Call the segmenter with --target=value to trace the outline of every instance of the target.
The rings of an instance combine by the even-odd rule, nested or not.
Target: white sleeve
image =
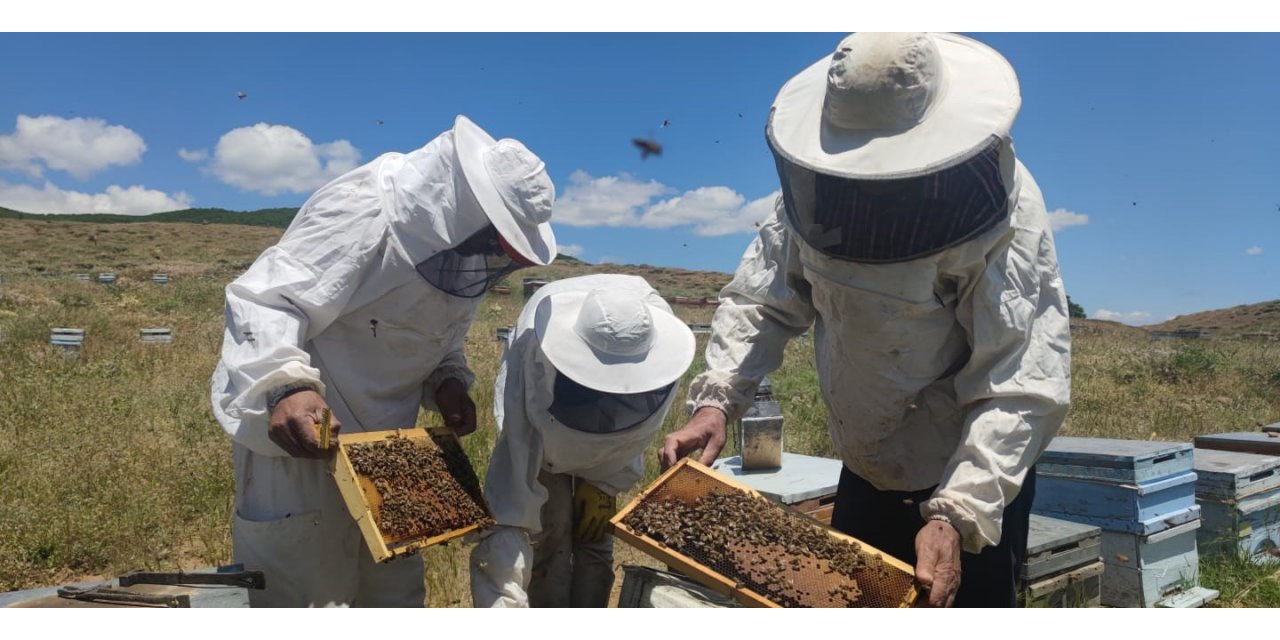
[[[816,316],[811,300],[809,283],[805,280],[799,257],[799,249],[788,228],[781,222],[782,200],[779,196],[772,216],[762,223],[759,235],[746,250],[733,280],[720,294],[720,305],[713,318],[712,331],[705,353],[707,370],[692,381],[687,406],[691,411],[704,406],[713,406],[724,410],[730,421],[735,420],[751,406],[755,390],[762,378],[781,365],[786,342],[809,328]]]
[[[485,481],[484,493],[498,525],[522,528],[532,534],[541,531],[541,508],[548,498],[548,492],[538,479],[543,459],[543,445],[540,432],[528,421],[525,407],[523,375],[524,358],[520,352],[536,347],[536,335],[530,330],[523,333],[508,350],[500,365],[494,394],[495,416],[500,433],[490,458]]]
[[[445,357],[424,382],[421,406],[426,410],[439,413],[435,400],[435,392],[442,383],[449,379],[456,379],[463,384],[465,389],[469,391],[474,383],[476,374],[469,368],[464,349],[461,347],[448,353]],[[461,338],[464,343],[466,334],[464,333]]]
[[[531,579],[533,551],[529,536],[525,530],[513,527],[498,526],[482,535],[480,542],[475,546],[470,557],[470,585],[474,608],[528,608],[527,588]]]
[[[213,380],[212,401],[215,416],[233,439],[259,454],[279,456],[286,455],[267,437],[267,394],[287,384],[306,382],[323,389],[319,371],[313,367],[304,345],[341,315],[384,239],[384,229],[375,207],[350,207],[350,189],[337,188],[319,192],[305,205],[277,245],[265,250],[246,272],[226,287],[225,328],[220,363]]]
[[[1060,428],[1070,404],[1070,340],[1067,301],[1058,266],[1054,242],[1040,193],[1028,175],[1014,216],[1012,241],[1005,249],[989,256],[985,269],[973,282],[963,283],[957,317],[969,334],[972,356],[954,380],[958,402],[966,411],[961,443],[948,464],[934,496],[920,506],[923,515],[946,514],[961,533],[964,551],[975,553],[1000,541],[1003,509],[1018,495],[1024,476]]]

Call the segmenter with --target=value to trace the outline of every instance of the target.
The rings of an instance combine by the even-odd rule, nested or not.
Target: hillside
[[[270,215],[271,209],[247,214],[217,210],[191,210],[151,216],[107,216],[110,220],[79,220],[82,216],[33,216],[0,209],[0,276],[21,274],[57,276],[80,272],[114,271],[122,278],[145,280],[158,271],[180,276],[231,277],[248,267],[257,256],[280,237],[282,230],[268,225],[219,224],[215,227],[180,221],[184,218],[195,218],[203,211],[220,212],[226,216]],[[504,283],[518,290],[525,277],[551,280],[595,273],[623,273],[643,276],[665,296],[714,297],[731,278],[730,274],[645,265],[589,264],[562,254],[551,266],[520,270]],[[111,224],[125,217],[130,224]],[[156,220],[157,216],[171,216],[172,220]]]
[[[1280,299],[1252,304],[1235,306],[1231,308],[1205,311],[1179,316],[1159,324],[1142,327],[1151,331],[1169,331],[1190,330],[1209,331],[1211,336],[1217,337],[1264,333],[1280,334]]]
[[[89,222],[103,224],[131,223],[177,222],[199,224],[226,224],[260,226],[286,228],[290,223],[297,212],[297,208],[277,208],[240,212],[216,208],[198,208],[144,215],[94,214],[33,214],[0,207],[0,219],[34,220],[48,222],[58,221]]]

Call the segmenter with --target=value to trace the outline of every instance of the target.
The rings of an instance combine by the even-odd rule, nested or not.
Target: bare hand
[[[469,396],[463,383],[457,379],[448,378],[437,389],[435,395],[436,405],[445,421],[445,425],[454,431],[458,437],[468,435],[476,430],[476,406]]]
[[[951,524],[937,520],[930,520],[917,534],[915,544],[917,559],[915,573],[917,582],[928,591],[927,607],[952,607],[961,579],[961,546],[959,533]]]
[[[314,391],[304,390],[289,394],[279,401],[272,412],[268,429],[269,439],[291,456],[301,458],[326,458],[334,454],[337,448],[331,446],[328,450],[320,448],[319,425],[323,412],[328,406],[321,395]],[[334,415],[331,419],[331,438],[336,436],[341,427],[340,421]]]
[[[679,430],[667,435],[658,453],[661,468],[665,470],[693,451],[702,448],[702,454],[699,458],[699,462],[709,466],[714,462],[725,444],[727,415],[721,410],[714,407],[706,406],[698,409],[686,425]]]

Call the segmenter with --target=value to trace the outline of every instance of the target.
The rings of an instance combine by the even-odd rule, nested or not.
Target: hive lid
[[[1196,497],[1224,501],[1234,500],[1280,488],[1280,457],[1259,454],[1198,448],[1194,452],[1194,466],[1197,476]]]
[[[835,493],[838,486],[842,467],[840,460],[783,452],[781,468],[759,471],[744,471],[741,467],[741,456],[736,456],[719,459],[712,465],[712,469],[745,485],[766,496],[785,504],[793,504]]]

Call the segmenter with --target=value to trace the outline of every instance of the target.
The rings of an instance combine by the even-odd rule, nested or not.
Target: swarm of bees
[[[857,579],[885,579],[890,570],[876,555],[864,553],[856,543],[833,537],[800,515],[768,501],[740,491],[724,493],[710,493],[688,502],[669,496],[657,495],[644,501],[622,521],[625,526],[710,568],[736,583],[786,607],[840,607],[857,606],[863,596]]]
[[[486,511],[479,481],[466,456],[456,441],[443,438],[435,441],[394,437],[385,440],[352,445],[347,452],[356,473],[371,480],[381,500],[374,517],[383,536],[389,541],[421,537],[432,537],[478,523],[482,526],[492,526],[493,522]]]

